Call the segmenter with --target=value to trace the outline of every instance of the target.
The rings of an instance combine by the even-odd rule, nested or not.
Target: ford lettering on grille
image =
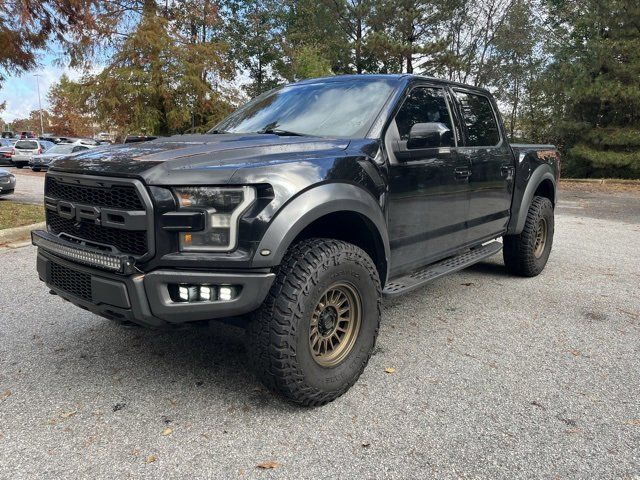
[[[79,176],[57,175],[47,176],[45,183],[45,203],[47,224],[50,232],[61,237],[68,236],[94,243],[114,247],[120,252],[140,257],[150,254],[149,219],[140,191],[133,183],[129,185],[126,181],[101,179],[99,183],[75,179]]]

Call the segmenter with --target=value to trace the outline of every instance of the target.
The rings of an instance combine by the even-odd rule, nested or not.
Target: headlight
[[[231,251],[237,246],[237,235],[239,219],[256,198],[255,190],[251,187],[229,188],[205,187],[180,187],[173,188],[181,208],[198,209],[203,209],[207,212],[205,230],[198,232],[186,232],[180,234],[180,250],[185,251]]]

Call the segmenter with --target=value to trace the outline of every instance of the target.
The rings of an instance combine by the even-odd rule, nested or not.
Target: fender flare
[[[548,180],[552,181],[554,192],[554,199],[556,196],[556,180],[551,166],[544,164],[537,167],[529,179],[521,200],[520,206],[516,211],[512,212],[512,218],[509,224],[508,230],[508,234],[518,234],[522,232],[532,200],[537,189],[543,181]]]
[[[352,184],[342,183],[330,183],[317,186],[305,191],[283,206],[271,222],[262,238],[254,255],[252,265],[256,267],[267,267],[279,265],[287,250],[296,237],[309,225],[316,220],[328,214],[340,212],[352,212],[360,214],[374,226],[384,249],[385,261],[388,265],[390,254],[389,241],[385,218],[382,209],[371,194],[365,190]],[[263,250],[270,250],[271,254],[265,257],[259,253]]]

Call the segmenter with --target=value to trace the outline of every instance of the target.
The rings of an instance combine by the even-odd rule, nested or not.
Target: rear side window
[[[489,99],[485,96],[456,91],[455,94],[461,106],[463,120],[467,129],[468,141],[468,146],[493,146],[498,144],[500,140],[498,125]]]
[[[452,124],[443,89],[421,87],[413,89],[398,112],[395,119],[398,130],[401,140],[408,140],[410,131],[413,126],[418,123],[442,123],[450,130],[452,130]]]
[[[15,147],[17,149],[34,150],[39,148],[37,142],[35,141],[20,141],[16,142]]]

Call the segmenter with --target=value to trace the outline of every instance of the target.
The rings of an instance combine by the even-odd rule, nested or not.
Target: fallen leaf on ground
[[[64,412],[60,414],[60,417],[63,418],[69,418],[77,413],[77,411],[71,411],[67,412]]]
[[[566,433],[571,434],[575,434],[580,433],[584,430],[580,428],[574,428],[568,429],[567,428]]]
[[[390,373],[395,373],[396,371],[396,369],[392,367],[388,367],[383,370],[387,373],[392,374]]]
[[[162,432],[162,436],[167,436],[172,434],[173,430],[172,428],[166,427]]]
[[[580,356],[581,354],[581,352],[575,349],[572,349],[568,351],[574,356]]]
[[[366,443],[362,443],[362,447],[364,448],[368,448],[370,447],[370,443],[364,442]]]
[[[0,393],[0,399],[4,399],[7,398],[12,395],[12,394],[11,390],[8,389]]]
[[[148,463],[146,464],[154,462],[157,460],[157,457],[154,455],[149,455],[147,458],[146,456],[145,463]]]
[[[278,467],[279,466],[279,462],[275,461],[267,461],[269,462],[264,462],[257,465],[257,468],[264,469],[274,469]]]
[[[633,419],[626,422],[626,423],[631,425],[640,426],[640,419]]]

